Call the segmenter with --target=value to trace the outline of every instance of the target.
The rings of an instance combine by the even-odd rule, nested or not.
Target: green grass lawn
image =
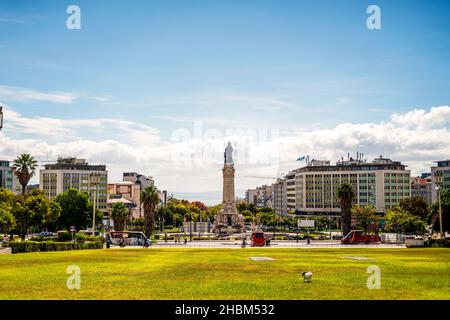
[[[174,249],[147,249],[94,250],[0,255],[0,299],[450,299],[450,249],[276,249]],[[66,286],[66,269],[70,264],[81,267],[81,290],[69,290]],[[369,276],[366,272],[369,265],[377,265],[381,270],[381,290],[368,290],[366,283]],[[313,270],[313,283],[303,283],[299,272]],[[265,256],[275,258],[275,261],[251,261],[251,256]],[[372,260],[350,260],[349,256],[366,257]]]

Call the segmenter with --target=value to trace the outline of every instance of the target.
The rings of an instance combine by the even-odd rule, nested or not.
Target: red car
[[[376,235],[368,235],[364,234],[362,230],[353,230],[347,234],[341,241],[342,244],[351,244],[366,243],[364,244],[380,242],[381,240],[380,236],[375,234]]]
[[[256,231],[252,233],[252,239],[251,246],[253,247],[258,246],[263,247],[261,246],[265,246],[266,242],[266,240],[263,232],[261,231]]]

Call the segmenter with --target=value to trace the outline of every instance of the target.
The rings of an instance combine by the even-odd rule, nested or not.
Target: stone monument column
[[[235,175],[235,170],[232,156],[233,148],[229,142],[224,153],[224,166],[222,170],[223,172],[223,192],[222,209],[215,217],[213,232],[224,235],[225,234],[229,235],[235,233],[245,232],[245,228],[243,216],[239,214],[236,207],[234,179]]]
[[[223,174],[223,203],[236,201],[235,200],[234,176],[235,171],[234,166],[229,164],[225,164],[223,170],[222,168]]]

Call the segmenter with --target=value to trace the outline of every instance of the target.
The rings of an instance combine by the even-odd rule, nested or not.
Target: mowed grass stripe
[[[188,249],[147,249],[91,250],[60,252],[31,253],[0,256],[0,299],[259,299],[450,299],[450,249],[378,249],[374,248],[328,249],[203,249]],[[66,286],[66,269],[70,264],[81,267],[81,290],[69,290]],[[367,288],[367,268],[372,264],[381,268],[381,290],[371,290]],[[303,284],[300,272],[313,270],[313,283]],[[267,256],[277,259],[274,261],[251,261],[251,256]],[[364,257],[370,260],[352,260],[347,257]]]

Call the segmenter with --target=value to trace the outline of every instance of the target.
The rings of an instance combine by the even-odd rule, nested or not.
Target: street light
[[[93,207],[93,218],[92,223],[93,235],[95,236],[96,223],[95,220],[97,205],[97,188],[100,183],[100,173],[91,173],[90,176],[90,184],[94,186],[95,190],[94,188]]]
[[[2,108],[4,107],[0,106],[0,130],[2,129],[3,125],[3,113]]]
[[[441,186],[436,186],[436,187],[438,198],[439,215],[440,225],[440,230],[441,238],[445,237],[444,236],[443,229],[442,215],[441,198],[441,191],[440,193]]]
[[[192,234],[192,213],[191,211],[190,218],[189,227],[190,231],[189,229],[190,233],[190,242],[192,242],[193,235]]]
[[[331,206],[330,204],[329,213],[328,219],[329,221],[329,234],[330,240],[332,240],[331,229]]]

